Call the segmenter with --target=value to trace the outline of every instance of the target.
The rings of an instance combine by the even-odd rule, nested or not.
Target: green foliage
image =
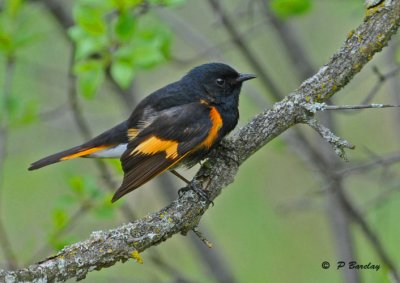
[[[104,73],[104,64],[101,60],[93,59],[87,59],[89,60],[80,61],[75,64],[74,72],[78,77],[79,88],[82,95],[86,98],[92,98],[101,85],[104,79],[105,74]]]
[[[123,171],[121,163],[119,159],[106,159],[105,161],[109,166],[110,164],[110,167],[114,169],[114,170],[117,174],[122,175],[123,173]]]
[[[38,120],[38,106],[37,102],[33,100],[27,101],[22,101],[18,97],[14,96],[9,96],[8,102],[6,106],[10,127],[14,128],[27,125]],[[0,117],[1,119],[1,114]]]
[[[282,18],[286,18],[295,16],[303,14],[309,11],[312,7],[312,0],[272,0],[270,3],[270,7],[275,14],[279,17]]]
[[[146,19],[139,22],[135,32],[126,43],[117,50],[113,55],[113,60],[111,66],[111,75],[121,87],[128,87],[137,71],[154,67],[163,62],[169,57],[170,41],[170,33],[165,27],[153,21]]]
[[[77,24],[69,29],[69,35],[76,44],[75,55],[75,73],[78,77],[80,93],[87,98],[92,98],[99,88],[104,80],[106,72],[108,72],[121,88],[128,88],[138,71],[154,67],[168,59],[170,51],[171,34],[168,29],[152,17],[149,12],[143,14],[144,8],[143,1],[137,0],[111,0],[107,1],[95,0],[79,0],[74,7],[74,18]],[[149,4],[169,6],[185,2],[183,0],[151,1]]]
[[[117,19],[115,25],[115,34],[119,40],[124,41],[129,41],[129,39],[133,36],[135,32],[136,22],[134,17],[131,13],[124,11],[125,12],[121,12],[120,16]]]
[[[56,236],[50,236],[48,240],[49,240],[49,242],[55,251],[56,250],[60,250],[66,246],[74,243],[78,241],[78,239],[72,235],[68,235],[70,236],[65,236],[61,238],[60,238]]]
[[[30,44],[39,37],[38,34],[33,32],[30,27],[29,23],[26,19],[24,15],[23,10],[24,6],[22,5],[24,1],[20,0],[10,0],[4,2],[4,9],[0,13],[0,53],[8,57],[13,57],[18,50]]]
[[[107,194],[107,197],[102,199],[98,204],[95,208],[94,206],[93,212],[96,217],[102,219],[109,219],[114,217],[115,215],[115,208],[113,204],[110,200],[110,198]]]
[[[94,201],[96,200],[103,195],[102,191],[100,190],[96,184],[95,180],[91,177],[74,176],[70,178],[69,183],[71,190],[76,198],[76,202],[83,201]]]
[[[75,241],[75,238],[70,236],[64,236],[62,232],[66,230],[79,217],[83,217],[85,213],[90,213],[100,219],[105,219],[114,218],[116,206],[110,202],[111,196],[105,193],[98,187],[94,178],[92,177],[73,176],[69,178],[68,182],[71,189],[69,193],[60,197],[57,204],[52,213],[52,220],[53,225],[48,237],[49,244],[55,249],[57,250]],[[75,212],[71,214],[70,210]]]
[[[65,210],[58,208],[57,208],[53,210],[52,216],[54,227],[57,230],[64,228],[65,224],[67,223],[68,219],[69,218],[67,213]]]
[[[0,10],[0,55],[4,55],[5,60],[0,61],[4,64],[4,80],[11,80],[13,79],[15,64],[15,59],[17,52],[29,45],[39,38],[38,33],[31,29],[29,21],[25,14],[26,6],[22,0],[10,0],[4,2],[3,10]],[[37,102],[31,99],[27,100],[23,100],[12,94],[12,87],[9,89],[3,88],[0,94],[0,120],[7,119],[7,123],[11,127],[16,127],[25,125],[37,120]],[[12,83],[9,81],[8,84]]]
[[[75,207],[80,204],[83,208],[91,208],[91,212],[93,212],[96,217],[101,218],[109,218],[114,217],[115,207],[111,202],[111,195],[105,192],[98,187],[94,178],[90,177],[74,176],[69,179],[69,182],[72,194],[64,196],[60,199],[60,204],[64,204],[66,208],[71,206]]]
[[[171,6],[183,4],[186,0],[149,0],[149,3],[156,5]]]

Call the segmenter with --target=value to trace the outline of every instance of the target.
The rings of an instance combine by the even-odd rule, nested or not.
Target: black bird
[[[28,170],[34,170],[54,163],[79,157],[108,158],[120,158],[124,173],[123,183],[112,198],[113,202],[165,171],[173,168],[180,163],[190,167],[206,157],[207,153],[220,142],[222,138],[236,127],[239,116],[238,105],[241,86],[244,81],[255,78],[253,74],[243,74],[239,73],[229,66],[221,63],[209,63],[194,68],[178,81],[170,84],[154,92],[141,101],[128,119],[83,144],[49,156],[32,163]]]

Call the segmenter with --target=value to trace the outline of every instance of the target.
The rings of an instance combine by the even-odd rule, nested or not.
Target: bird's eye
[[[221,78],[219,78],[216,80],[216,84],[221,87],[223,87],[225,84],[225,80]]]

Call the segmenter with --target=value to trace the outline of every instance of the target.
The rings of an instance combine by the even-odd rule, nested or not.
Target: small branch
[[[395,104],[400,104],[400,96],[398,92],[400,88],[400,86],[399,79],[393,79],[389,81],[388,87],[388,91],[393,100]],[[397,54],[397,53],[399,46],[400,41],[395,39],[393,44],[388,48],[387,56],[386,60],[390,63],[396,62]],[[400,121],[400,111],[397,112],[393,114],[395,114],[393,118],[395,123],[394,122],[395,129],[397,136],[399,142],[400,140],[400,127],[398,121]],[[398,65],[398,69],[400,69],[400,66]]]
[[[360,105],[342,105],[338,106],[332,105],[328,105],[325,103],[315,103],[313,104],[309,104],[305,106],[310,112],[314,113],[318,111],[333,110],[350,110],[371,109],[378,109],[387,108],[400,107],[400,105],[388,104],[370,104],[364,105],[366,104]]]
[[[348,161],[344,150],[345,148],[349,149],[353,149],[356,147],[344,139],[337,136],[329,129],[322,125],[318,123],[318,121],[314,118],[309,117],[306,121],[307,124],[312,128],[323,138],[332,146],[335,152],[338,156],[346,161]]]
[[[261,0],[261,11],[268,21],[275,29],[284,49],[285,49],[287,55],[293,65],[293,67],[297,74],[297,76],[300,80],[304,80],[314,74],[314,68],[304,46],[298,39],[298,32],[286,21],[279,19],[271,10],[269,6],[270,0]]]
[[[396,268],[395,264],[390,258],[386,252],[379,238],[376,233],[372,230],[359,211],[355,207],[348,199],[344,193],[345,192],[341,192],[341,199],[344,206],[347,212],[352,218],[354,222],[358,224],[375,250],[378,254],[381,259],[388,268],[394,281],[392,282],[400,283],[400,275]]]
[[[346,176],[344,177],[349,176],[356,173],[360,173],[377,168],[379,166],[387,167],[400,162],[400,154],[396,153],[398,154],[391,154],[386,157],[381,157],[374,160],[363,163],[352,167],[344,168],[336,172],[337,175]]]
[[[198,228],[199,227],[194,227],[192,230],[197,237],[209,248],[212,248],[213,246],[213,244],[206,238],[204,236]]]
[[[243,54],[245,58],[250,64],[252,66],[258,77],[269,90],[271,94],[276,101],[280,100],[284,96],[276,84],[275,84],[270,76],[261,64],[258,58],[254,57],[254,52],[252,52],[247,44],[242,38],[234,23],[231,20],[225,12],[220,3],[219,0],[208,0],[211,7],[219,16],[223,25],[228,33],[231,37],[233,42]]]
[[[9,116],[8,118],[10,102],[12,91],[12,84],[14,76],[15,70],[15,58],[11,55],[6,59],[6,63],[4,75],[3,96],[0,103],[0,165],[0,246],[4,253],[8,268],[12,269],[17,267],[18,265],[17,257],[12,248],[10,239],[9,239],[7,231],[4,225],[3,220],[4,215],[2,203],[3,203],[3,198],[2,198],[5,176],[4,174],[5,164],[7,157],[7,148],[9,128]]]
[[[2,91],[2,95],[0,105],[1,109],[0,114],[0,172],[0,210],[2,207],[2,191],[4,179],[4,166],[7,156],[7,146],[9,126],[9,118],[8,116],[9,112],[8,108],[10,104],[12,88],[12,83],[14,75],[15,63],[15,59],[11,57],[6,58],[6,63],[4,75],[4,83]]]
[[[45,6],[51,13],[57,21],[62,28],[62,32],[69,41],[70,39],[67,33],[68,29],[74,25],[74,20],[70,12],[67,11],[63,2],[55,0],[41,0]],[[109,71],[106,71],[106,77],[108,82],[114,89],[117,93],[123,104],[132,107],[137,103],[133,94],[134,92],[134,88],[133,84],[125,90],[120,87],[111,76]]]
[[[84,215],[91,209],[91,205],[90,201],[83,201],[80,205],[80,207],[71,215],[66,223],[55,233],[51,234],[53,238],[58,238],[62,236],[64,234],[70,231],[78,221],[82,219],[83,215]],[[49,244],[45,242],[44,243],[40,248],[38,248],[37,250],[34,254],[29,261],[30,262],[37,260],[40,257],[44,256],[45,253],[49,251]]]

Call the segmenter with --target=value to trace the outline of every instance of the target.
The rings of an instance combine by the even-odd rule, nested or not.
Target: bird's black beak
[[[256,76],[252,74],[239,74],[239,77],[235,80],[239,83],[241,83],[248,80],[256,78]]]

